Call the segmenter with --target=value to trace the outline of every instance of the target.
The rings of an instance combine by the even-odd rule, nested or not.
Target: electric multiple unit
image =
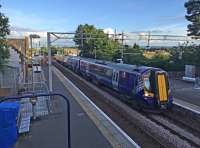
[[[105,61],[90,59],[79,57],[68,57],[63,61],[58,61],[62,64],[70,68],[74,71],[89,79],[93,80],[99,84],[102,84],[124,95],[126,99],[135,100],[139,106],[143,108],[160,109],[166,109],[172,107],[173,98],[170,92],[170,89],[167,72],[159,68],[148,67],[144,66],[139,66],[126,64],[116,63]]]

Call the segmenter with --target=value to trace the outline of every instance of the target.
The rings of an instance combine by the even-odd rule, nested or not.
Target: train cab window
[[[144,86],[146,91],[150,92],[151,91],[151,87],[149,78],[145,77],[147,78],[144,78]]]
[[[150,78],[151,77],[151,73],[149,71],[147,74],[143,75],[143,82],[145,91],[150,92],[152,91],[152,89],[151,86],[152,88]]]

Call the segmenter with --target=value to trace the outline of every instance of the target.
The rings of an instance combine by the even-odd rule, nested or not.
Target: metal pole
[[[81,30],[81,55],[83,51],[83,34]]]
[[[117,32],[115,28],[114,35],[114,41],[116,42],[117,41],[116,32]]]
[[[96,47],[94,47],[95,49],[95,60],[96,58]]]
[[[32,58],[33,51],[32,53],[33,48],[32,45],[33,47],[32,42],[32,36],[30,36],[30,40],[31,52],[31,59],[32,71],[31,80],[32,92],[34,90],[33,87],[34,89],[33,82],[33,73],[34,75],[33,68],[33,56]]]
[[[122,43],[121,56],[122,63],[123,63],[124,53],[124,32],[122,32]]]
[[[49,89],[51,93],[53,91],[52,84],[52,65],[51,56],[51,52],[50,43],[51,45],[50,40],[50,34],[51,33],[47,32],[47,41],[48,55],[48,59],[49,73]]]
[[[147,47],[149,48],[150,46],[150,41],[151,33],[149,31],[148,36],[148,43]]]

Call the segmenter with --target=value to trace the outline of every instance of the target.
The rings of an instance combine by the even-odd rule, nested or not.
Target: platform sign
[[[194,65],[185,65],[185,77],[194,78],[195,78],[195,69],[196,69]]]

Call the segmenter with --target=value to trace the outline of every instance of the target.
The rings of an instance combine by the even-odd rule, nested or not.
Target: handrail
[[[5,101],[12,100],[16,100],[18,101],[20,99],[25,98],[29,99],[27,98],[32,98],[44,96],[59,96],[61,97],[66,101],[67,105],[67,129],[68,129],[67,133],[68,137],[67,136],[68,144],[68,148],[71,148],[71,131],[70,126],[71,128],[70,121],[71,117],[70,116],[70,104],[69,99],[65,96],[61,94],[57,93],[49,92],[51,93],[44,93],[28,94],[20,96],[0,96],[1,99],[0,102],[1,103]]]

